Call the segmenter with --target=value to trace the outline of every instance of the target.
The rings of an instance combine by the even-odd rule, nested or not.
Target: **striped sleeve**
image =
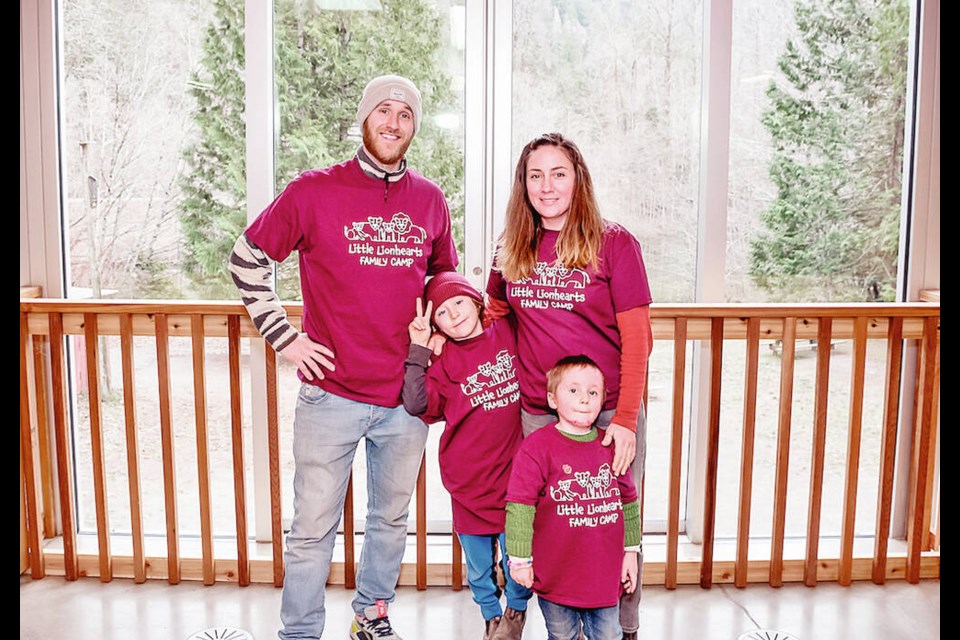
[[[238,289],[243,303],[255,326],[263,337],[275,350],[279,352],[297,338],[299,333],[289,322],[277,295],[272,286],[272,261],[268,255],[249,239],[245,233],[238,238],[229,260],[229,269],[235,285]]]

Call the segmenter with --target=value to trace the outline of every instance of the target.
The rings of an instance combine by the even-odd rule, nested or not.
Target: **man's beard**
[[[406,143],[394,153],[387,154],[380,146],[381,141],[376,132],[374,132],[365,123],[362,135],[364,147],[369,154],[380,164],[382,168],[395,164],[402,160],[413,138],[406,141]]]

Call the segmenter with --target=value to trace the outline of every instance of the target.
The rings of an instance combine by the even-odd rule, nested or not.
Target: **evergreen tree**
[[[462,251],[463,179],[462,153],[452,136],[437,127],[430,115],[454,108],[454,97],[441,60],[441,23],[435,11],[425,0],[381,0],[381,11],[317,11],[312,3],[289,0],[275,2],[275,79],[280,127],[275,177],[278,190],[304,170],[327,166],[350,158],[359,145],[359,137],[350,133],[362,89],[370,78],[386,73],[398,73],[411,79],[423,94],[424,121],[407,155],[410,166],[439,184],[447,196],[455,226],[458,246]],[[202,66],[196,75],[193,91],[197,102],[194,118],[201,132],[201,141],[187,151],[187,160],[191,167],[183,186],[187,197],[181,217],[186,245],[185,269],[207,297],[234,297],[234,290],[224,266],[233,244],[246,225],[243,106],[243,6],[229,0],[216,0],[216,17],[207,31]],[[299,297],[294,260],[288,259],[280,270],[280,291],[283,298]]]
[[[769,231],[751,242],[751,274],[756,283],[780,299],[827,300],[891,300],[895,291],[899,225],[909,7],[904,0],[797,0],[795,7],[797,35],[788,41],[778,64],[784,78],[768,87],[770,105],[762,120],[771,135],[774,151],[769,172],[778,194],[761,219]]]

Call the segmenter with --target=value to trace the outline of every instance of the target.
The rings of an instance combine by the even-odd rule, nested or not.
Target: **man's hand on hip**
[[[325,378],[324,369],[331,371],[335,370],[335,366],[332,361],[334,354],[328,347],[312,340],[304,333],[300,333],[296,339],[279,352],[282,356],[297,366],[299,370],[307,380],[317,379],[321,380]]]

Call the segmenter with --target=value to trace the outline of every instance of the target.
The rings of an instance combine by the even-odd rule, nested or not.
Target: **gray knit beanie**
[[[414,116],[415,129],[414,134],[419,132],[421,121],[421,95],[418,89],[409,79],[396,75],[383,75],[373,79],[365,86],[357,111],[356,120],[362,126],[372,111],[383,101],[392,100],[406,103],[412,111]]]

